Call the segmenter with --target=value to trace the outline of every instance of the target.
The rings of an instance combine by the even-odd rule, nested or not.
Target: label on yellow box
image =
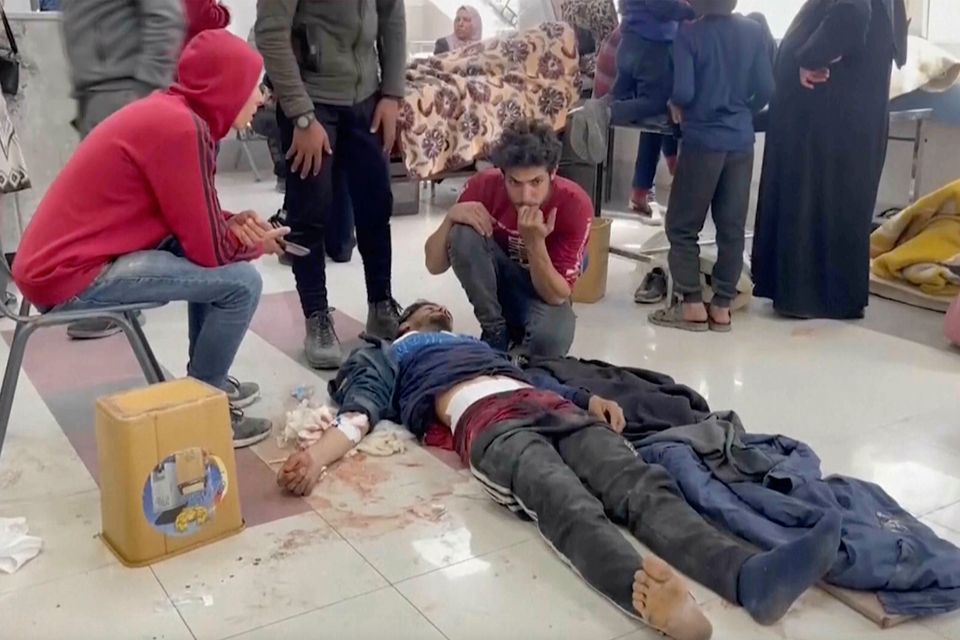
[[[217,457],[195,447],[169,456],[152,470],[145,482],[143,490],[143,514],[152,527],[165,535],[176,536],[188,536],[194,534],[212,519],[218,505],[223,501],[228,489],[228,478],[224,463]]]

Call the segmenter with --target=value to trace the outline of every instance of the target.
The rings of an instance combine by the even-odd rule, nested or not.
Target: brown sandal
[[[654,311],[648,315],[648,321],[652,324],[659,326],[678,329],[691,332],[707,332],[710,328],[709,321],[687,321],[683,317],[682,305],[678,303],[665,308]]]

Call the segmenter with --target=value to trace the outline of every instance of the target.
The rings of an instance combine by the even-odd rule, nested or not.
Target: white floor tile
[[[198,640],[215,640],[251,630],[355,596],[382,588],[387,583],[317,515],[310,513],[249,529],[239,535],[156,565],[154,571]]]
[[[383,458],[360,456],[346,461],[323,480],[308,502],[379,571],[391,582],[396,582],[516,544],[537,535],[535,528],[491,501],[473,479],[466,477],[447,467],[422,448],[414,447],[404,454]]]
[[[26,517],[30,535],[39,536],[43,541],[43,548],[40,554],[14,574],[0,577],[0,592],[7,592],[68,577],[102,567],[119,564],[116,559],[99,537],[100,525],[100,500],[98,491],[89,491],[72,497],[57,497],[12,503],[0,502],[0,517]]]
[[[308,638],[312,640],[443,640],[443,635],[406,600],[394,588],[386,588],[268,626],[236,637],[231,640],[269,640],[291,638]]]
[[[768,627],[763,627],[754,622],[743,609],[719,599],[703,607],[714,628],[714,640],[941,640],[938,636],[915,621],[908,622],[889,629],[883,629],[860,614],[819,589],[809,591],[797,601],[785,617],[775,624]]]
[[[112,566],[38,586],[0,595],[0,637],[12,639],[51,640],[155,640],[191,640],[192,636],[150,569],[132,569]]]
[[[640,625],[591,589],[540,540],[532,540],[507,549],[397,584],[397,589],[440,629],[449,640],[498,639],[535,640],[564,638],[590,640],[610,640],[634,631]]]

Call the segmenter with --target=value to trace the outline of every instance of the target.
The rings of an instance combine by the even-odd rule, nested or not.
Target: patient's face
[[[509,198],[515,207],[541,207],[549,197],[553,174],[544,167],[530,167],[528,168],[516,168],[505,171],[505,183]]]
[[[473,36],[474,30],[473,19],[471,13],[465,9],[461,8],[456,15],[454,23],[454,31],[456,36],[462,40],[470,40]]]
[[[434,304],[427,304],[420,308],[414,313],[410,317],[400,328],[402,333],[407,333],[411,331],[430,332],[453,331],[453,320],[452,315],[448,309],[440,305]]]

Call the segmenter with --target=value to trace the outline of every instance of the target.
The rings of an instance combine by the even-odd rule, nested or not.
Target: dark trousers
[[[456,224],[451,230],[449,240],[449,254],[451,266],[470,300],[482,330],[482,338],[496,349],[506,351],[511,341],[521,345],[522,351],[528,356],[561,357],[567,355],[574,338],[576,320],[570,300],[561,305],[551,305],[541,300],[534,287],[529,271],[510,258],[493,239],[484,238],[471,227]]]
[[[676,157],[678,152],[678,142],[675,137],[652,133],[643,132],[640,136],[635,166],[635,171],[632,185],[634,189],[648,191],[653,188],[661,151],[665,157]]]
[[[681,572],[734,603],[739,603],[738,582],[741,567],[755,552],[749,546],[718,531],[688,504],[664,468],[643,462],[624,439],[580,410],[551,411],[545,408],[526,417],[491,426],[477,436],[471,446],[471,470],[495,501],[509,508],[521,509],[535,520],[541,533],[590,585],[632,615],[636,615],[632,605],[633,575],[641,567],[641,556],[621,534],[615,523],[625,526],[640,542]],[[514,403],[513,394],[503,394],[496,399]]]
[[[744,234],[749,204],[754,155],[753,150],[734,153],[705,151],[683,147],[680,152],[666,215],[666,232],[670,243],[669,264],[675,290],[686,302],[702,302],[698,238],[706,219],[707,211],[711,210],[716,229],[718,257],[712,276],[714,295],[711,305],[728,308],[737,294],[737,284],[743,268]]]
[[[611,91],[614,101],[611,105],[611,123],[617,125],[635,125],[653,117],[666,113],[673,85],[672,43],[651,41],[634,34],[624,33],[617,54],[617,76]]]
[[[358,249],[363,260],[368,302],[377,302],[389,299],[391,295],[392,254],[390,224],[393,201],[388,165],[379,136],[369,131],[377,98],[374,96],[353,106],[315,105],[316,119],[325,127],[334,156],[325,156],[319,174],[301,178],[299,173],[288,171],[286,194],[287,220],[291,230],[290,241],[306,246],[311,252],[310,256],[293,258],[293,270],[302,307],[306,316],[328,308],[324,254],[324,240],[328,217],[334,214],[334,165],[339,163],[345,173],[354,215]],[[278,114],[284,151],[290,149],[295,126],[291,120]]]

